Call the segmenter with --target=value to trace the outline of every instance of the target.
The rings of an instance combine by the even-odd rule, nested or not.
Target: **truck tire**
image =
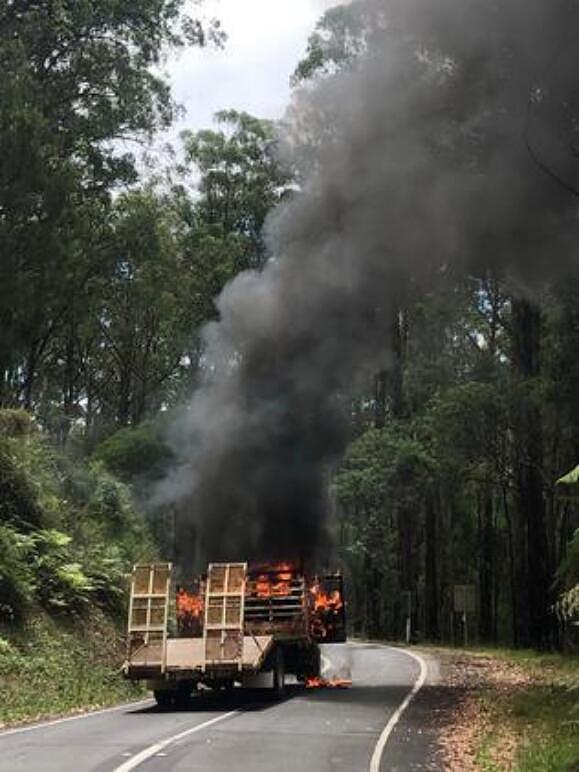
[[[154,697],[158,706],[164,708],[171,706],[173,702],[174,694],[172,691],[166,690],[154,690]]]
[[[184,680],[178,682],[177,690],[174,696],[177,706],[181,708],[186,707],[190,704],[192,693],[195,686],[193,682]]]

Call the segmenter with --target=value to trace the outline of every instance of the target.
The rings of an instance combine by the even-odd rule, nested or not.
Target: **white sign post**
[[[476,606],[475,601],[475,585],[454,585],[454,612],[461,615],[461,619],[463,626],[463,631],[464,643],[465,649],[468,645],[468,614],[474,615]]]
[[[406,615],[405,636],[406,644],[409,644],[411,640],[412,628],[411,622],[412,616],[412,591],[402,591],[402,604],[406,611]]]

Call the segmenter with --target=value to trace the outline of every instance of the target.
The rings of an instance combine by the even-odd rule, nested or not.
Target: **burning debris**
[[[264,632],[274,622],[289,629],[297,623],[300,628],[305,619],[311,638],[319,642],[342,642],[346,640],[345,617],[342,578],[340,574],[306,578],[301,568],[289,561],[269,564],[254,564],[249,569],[244,588],[246,618],[251,623],[254,633]],[[205,610],[204,590],[206,580],[200,579],[192,590],[179,584],[175,595],[177,626],[180,637],[199,636],[203,626]]]
[[[197,593],[190,592],[182,586],[178,586],[175,595],[177,627],[180,637],[194,637],[200,635],[202,630],[204,610],[204,602],[202,590]]]
[[[307,581],[300,569],[289,562],[270,565],[253,566],[250,570],[246,595],[246,602],[250,613],[281,614],[300,606],[308,621],[310,635],[317,641],[346,641],[346,636],[342,578],[339,574],[321,577],[316,576]]]
[[[345,679],[336,677],[334,678],[325,678],[320,676],[320,677],[311,678],[306,680],[305,685],[306,689],[330,688],[335,689],[342,689],[349,688],[352,684],[351,679]]]
[[[291,582],[298,570],[289,563],[278,563],[280,564],[257,566],[253,567],[253,578],[249,586],[249,596],[254,595],[260,598],[266,598],[278,596],[288,596],[291,592]]]
[[[322,641],[328,638],[335,640],[345,640],[344,617],[344,604],[341,585],[338,581],[338,577],[331,577],[322,582],[317,577],[310,589],[310,600],[313,604],[313,612],[311,616],[311,623],[312,633],[318,640]]]

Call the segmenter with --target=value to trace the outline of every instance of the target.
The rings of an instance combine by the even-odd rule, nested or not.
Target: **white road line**
[[[158,754],[171,744],[233,716],[242,711],[234,710],[216,717],[148,747],[115,769],[114,772],[129,772],[139,766],[145,761]]]
[[[370,764],[370,772],[380,772],[381,759],[385,748],[392,731],[411,702],[418,693],[424,684],[427,676],[427,666],[423,659],[418,655],[410,651],[396,648],[392,648],[393,651],[401,652],[414,659],[420,665],[420,672],[418,677],[412,688],[408,693],[403,701],[391,717],[381,734],[375,747]]]
[[[0,741],[7,736],[38,730],[60,724],[82,719],[85,719],[100,715],[138,707],[147,704],[153,704],[152,699],[145,699],[131,703],[126,703],[116,706],[87,712],[52,720],[46,721],[12,729],[0,730]]]

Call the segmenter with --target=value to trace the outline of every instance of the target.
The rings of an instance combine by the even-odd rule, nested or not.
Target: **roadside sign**
[[[407,644],[410,643],[412,635],[412,621],[413,599],[413,595],[412,591],[405,590],[401,592],[402,609],[405,616],[405,639]]]
[[[475,596],[475,586],[471,584],[472,585],[454,585],[454,612],[462,614],[474,614],[476,609]]]

